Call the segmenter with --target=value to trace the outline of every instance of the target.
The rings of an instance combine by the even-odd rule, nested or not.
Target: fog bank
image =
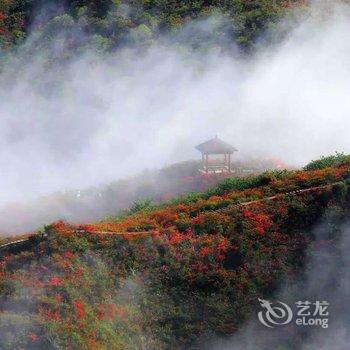
[[[216,135],[238,148],[241,156],[248,154],[279,157],[292,164],[301,165],[313,158],[336,151],[350,152],[350,146],[348,137],[350,100],[346,95],[350,89],[350,43],[346,38],[350,30],[349,7],[339,5],[325,16],[318,5],[309,15],[295,24],[295,28],[284,41],[272,47],[263,47],[252,57],[242,57],[234,50],[223,51],[215,47],[201,52],[179,48],[164,37],[161,44],[154,43],[146,51],[128,47],[111,54],[101,54],[86,51],[62,67],[48,65],[47,56],[39,50],[24,64],[8,62],[0,76],[0,161],[3,166],[0,175],[1,193],[0,204],[32,199],[55,191],[92,186],[128,176],[147,168],[157,168],[176,161],[199,157],[193,146]],[[197,23],[200,29],[210,31],[220,18]],[[58,41],[51,49],[60,50]],[[29,37],[27,45],[32,45]]]

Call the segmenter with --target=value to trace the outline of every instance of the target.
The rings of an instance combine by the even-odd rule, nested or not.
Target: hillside
[[[55,193],[26,202],[13,203],[0,207],[0,232],[8,235],[16,233],[32,231],[59,219],[71,222],[79,222],[96,221],[123,211],[139,202],[151,202],[156,204],[189,192],[203,191],[216,186],[226,175],[221,173],[216,176],[207,176],[199,174],[200,161],[193,160],[173,164],[153,171],[148,170],[99,186]],[[268,169],[275,169],[281,166],[282,161],[273,159],[258,159],[246,157],[244,160],[233,162],[232,166],[238,170],[236,176],[244,176],[245,173],[258,174]]]
[[[114,0],[95,0],[63,1],[53,0],[49,1],[35,0],[11,0],[0,2],[0,43],[3,48],[9,48],[23,42],[31,31],[41,36],[35,45],[43,47],[49,45],[55,35],[62,33],[66,36],[68,48],[72,49],[83,46],[95,45],[100,51],[109,50],[123,45],[126,41],[144,44],[158,38],[160,33],[173,33],[197,19],[207,19],[210,15],[222,14],[227,20],[215,26],[212,39],[219,45],[234,42],[245,50],[250,50],[264,33],[271,28],[292,9],[297,6],[304,6],[307,1],[295,0],[273,0],[255,1],[236,0],[224,1],[220,0],[210,1],[158,1],[130,0],[126,1]],[[195,47],[212,35],[207,31],[202,31],[190,39]],[[187,37],[191,37],[191,29]]]
[[[157,206],[140,207],[112,220],[77,226],[62,222],[53,223],[23,243],[2,248],[0,291],[1,295],[0,340],[2,349],[160,349],[203,348],[213,339],[235,334],[254,313],[258,297],[272,297],[285,281],[293,283],[307,266],[310,252],[318,252],[326,247],[335,245],[340,233],[339,227],[349,215],[350,198],[348,193],[350,164],[347,157],[339,155],[311,163],[302,171],[272,171],[254,177],[226,179],[216,187],[205,192],[190,194]],[[290,338],[282,340],[277,337],[269,345],[269,349],[299,349],[301,339],[293,328],[286,330]],[[315,236],[314,228],[322,221],[325,226],[321,241]]]

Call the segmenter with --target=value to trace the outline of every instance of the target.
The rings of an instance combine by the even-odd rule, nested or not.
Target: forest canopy
[[[198,45],[198,39],[208,39],[211,35],[217,44],[230,42],[236,44],[245,52],[253,49],[258,38],[262,37],[274,27],[278,21],[295,8],[304,8],[307,1],[293,0],[220,0],[206,1],[202,0],[190,1],[140,0],[130,0],[126,1],[116,0],[8,0],[0,2],[0,46],[4,49],[12,48],[23,42],[30,32],[40,35],[40,41],[50,41],[56,33],[69,32],[68,38],[72,46],[95,45],[101,50],[112,50],[122,45],[126,42],[148,43],[158,39],[161,33],[176,33],[185,26],[189,28],[193,20],[211,18],[219,15],[224,19],[212,25],[208,30],[194,36],[189,33],[193,45]]]

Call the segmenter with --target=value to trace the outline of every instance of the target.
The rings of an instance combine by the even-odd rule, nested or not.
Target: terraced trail
[[[277,194],[272,196],[250,201],[239,203],[232,204],[225,208],[220,210],[225,210],[249,206],[264,202],[276,200],[284,196],[293,195],[297,195],[320,190],[325,190],[330,189],[336,184],[334,183],[325,185],[317,186],[305,189],[298,190],[282,193]],[[18,252],[26,250],[29,248],[30,238],[26,238],[0,245],[0,256],[14,251]],[[134,237],[151,236],[156,235],[160,232],[156,231],[150,231],[128,232],[99,231],[94,231],[93,234],[110,235],[118,235],[126,237]],[[89,233],[88,231],[81,229],[77,229],[76,232],[79,233]],[[167,228],[171,230],[171,227]]]
[[[264,202],[272,201],[281,198],[281,196],[296,195],[315,191],[320,190],[325,190],[330,189],[334,186],[334,182],[333,184],[329,184],[320,186],[317,186],[305,189],[298,190],[282,193],[277,194],[272,196],[250,201],[232,204],[224,208],[218,210],[216,211],[221,211],[230,210],[236,208],[245,207],[256,204]],[[140,236],[156,234],[158,231],[148,231],[126,232],[100,231],[94,231],[93,233],[99,234],[112,235]],[[83,230],[79,230],[80,234],[84,232],[89,233]],[[173,227],[169,227],[166,229],[170,229]]]

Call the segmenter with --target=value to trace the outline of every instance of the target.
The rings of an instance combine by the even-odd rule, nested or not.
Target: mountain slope
[[[87,225],[76,226],[61,222],[54,223],[29,239],[24,246],[13,246],[2,250],[0,292],[1,290],[0,339],[2,349],[52,349],[56,348],[77,349],[169,349],[189,347],[200,348],[214,336],[223,336],[235,333],[251,315],[259,297],[271,296],[285,280],[297,277],[307,263],[306,249],[320,249],[312,244],[314,237],[312,229],[324,218],[330,228],[321,245],[331,245],[337,235],[337,228],[349,213],[348,183],[350,163],[346,163],[317,170],[272,172],[243,179],[227,179],[214,189],[180,198],[155,208],[146,208],[114,220]]]
[[[83,44],[93,44],[102,50],[114,48],[126,42],[136,42],[144,44],[158,37],[160,33],[168,32],[173,33],[185,26],[195,19],[206,19],[212,15],[223,14],[227,21],[213,27],[215,41],[227,44],[231,42],[237,43],[241,48],[248,49],[253,47],[257,39],[278,22],[292,7],[305,5],[305,1],[295,0],[284,1],[280,0],[247,1],[243,0],[216,1],[154,1],[132,0],[128,1],[110,0],[48,1],[28,0],[11,0],[0,3],[0,43],[3,48],[8,48],[23,41],[30,30],[41,35],[41,44],[45,46],[45,42],[50,42],[52,38],[60,33],[65,33],[71,49]],[[197,33],[197,40],[192,36],[192,45],[198,45],[201,41],[210,37],[210,30]],[[188,40],[191,38],[191,27],[189,34]]]

